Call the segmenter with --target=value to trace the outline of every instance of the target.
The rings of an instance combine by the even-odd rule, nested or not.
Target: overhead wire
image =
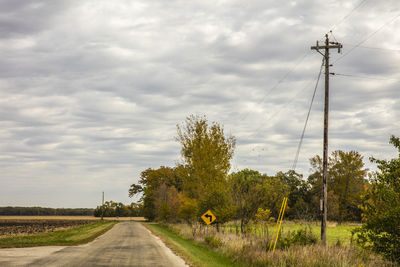
[[[277,117],[277,115],[285,109],[286,109],[288,105],[292,103],[294,100],[298,99],[299,94],[303,92],[305,89],[309,88],[313,81],[315,81],[315,82],[319,79],[320,75],[321,74],[319,74],[316,79],[314,79],[310,81],[295,95],[288,101],[282,105],[281,106],[280,108],[276,109],[274,113],[269,116],[265,121],[264,119],[264,123],[259,126],[250,136],[254,136],[258,133],[259,133],[262,128],[265,127],[268,122]],[[256,148],[253,148],[252,151],[255,151]]]
[[[380,47],[364,46],[360,45],[357,47],[366,49],[381,50],[391,52],[400,52],[400,49],[393,49]],[[357,45],[353,44],[344,43],[343,45],[346,46],[350,46],[354,47]]]
[[[333,31],[333,29],[340,25],[342,23],[354,13],[354,11],[355,11],[367,1],[368,0],[362,0],[347,14],[337,23],[333,25],[330,29],[330,31]]]
[[[379,80],[383,81],[386,80],[390,80],[395,81],[393,80],[397,80],[399,79],[391,78],[387,78],[375,77],[359,75],[348,74],[336,73],[330,73],[331,75],[338,76],[350,77],[366,79],[375,80]]]
[[[298,98],[299,93],[301,93],[304,89],[308,88],[312,81],[309,81],[298,93],[288,101],[282,105],[271,115],[265,120],[263,124],[262,124],[254,131],[252,135],[254,136],[256,134],[269,122],[273,119],[283,110],[296,99]]]
[[[336,59],[333,63],[334,63],[342,59],[359,47],[369,39],[374,36],[374,35],[380,31],[385,27],[396,20],[396,19],[400,17],[400,13],[395,16],[387,21],[377,29],[362,40],[358,43],[352,48],[345,53],[340,57]]]
[[[315,86],[314,90],[310,104],[305,122],[302,132],[301,136],[296,153],[294,161],[292,166],[292,170],[295,170],[297,164],[300,151],[303,141],[305,133],[306,128],[307,126],[311,111],[314,100],[318,86],[320,78],[324,64],[324,59],[323,57],[317,80]]]
[[[263,97],[261,101],[257,102],[257,106],[258,105],[262,104],[270,93],[282,83],[283,83],[286,78],[297,68],[310,53],[310,51],[307,51],[303,56],[299,58],[299,59],[292,68],[283,75],[282,78],[277,81],[275,85],[271,87]],[[247,112],[243,117],[238,120],[238,122],[242,121],[246,119],[250,113],[251,112]]]

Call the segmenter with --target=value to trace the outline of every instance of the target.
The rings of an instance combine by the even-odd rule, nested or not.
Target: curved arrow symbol
[[[205,215],[204,216],[204,217],[209,218],[211,224],[213,216],[208,214],[207,214]]]

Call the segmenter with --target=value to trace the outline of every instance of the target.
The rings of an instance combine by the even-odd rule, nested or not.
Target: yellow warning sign
[[[209,210],[208,211],[204,213],[201,217],[206,224],[208,225],[215,221],[216,220],[216,216]]]

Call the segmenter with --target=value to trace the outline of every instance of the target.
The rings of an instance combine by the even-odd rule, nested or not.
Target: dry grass
[[[346,247],[330,246],[324,247],[318,244],[319,245],[305,246],[297,246],[284,250],[276,250],[275,253],[262,251],[258,249],[249,249],[244,257],[245,262],[252,266],[330,266],[338,266],[342,267],[359,266],[367,267],[386,266],[396,266],[395,264],[384,260],[377,256],[366,252],[354,247]]]
[[[200,224],[195,225],[193,228],[185,224],[170,224],[169,228],[183,237],[190,238],[198,242],[204,242],[204,238],[207,234],[213,236],[221,241],[222,245],[216,250],[228,256],[235,261],[243,262],[245,266],[336,266],[340,267],[355,266],[371,267],[382,266],[397,266],[394,264],[384,260],[380,257],[376,255],[353,246],[353,245],[342,246],[338,245],[329,245],[325,248],[319,244],[306,246],[295,246],[282,250],[276,250],[275,253],[268,251],[269,243],[267,239],[257,237],[250,235],[239,235],[227,232],[223,233],[218,233],[214,227],[207,228]]]
[[[0,216],[0,220],[99,220],[102,218],[90,216]],[[143,222],[147,220],[143,217],[119,217],[118,220],[121,221],[139,221]],[[117,220],[116,217],[104,217],[104,220]]]

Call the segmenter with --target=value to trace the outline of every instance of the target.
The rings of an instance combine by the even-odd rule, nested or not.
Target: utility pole
[[[324,58],[325,70],[325,93],[324,116],[324,127],[323,150],[323,172],[322,195],[322,208],[321,231],[321,240],[323,245],[326,246],[326,233],[327,211],[327,183],[328,169],[327,171],[328,163],[328,124],[329,102],[329,66],[329,49],[338,49],[339,54],[343,44],[336,42],[329,42],[328,33],[325,36],[325,45],[320,46],[317,40],[316,46],[312,46],[311,49],[315,50],[321,54]],[[319,51],[324,49],[325,53],[324,54]]]
[[[102,199],[101,214],[101,220],[103,220],[104,212],[104,190],[102,193]]]

